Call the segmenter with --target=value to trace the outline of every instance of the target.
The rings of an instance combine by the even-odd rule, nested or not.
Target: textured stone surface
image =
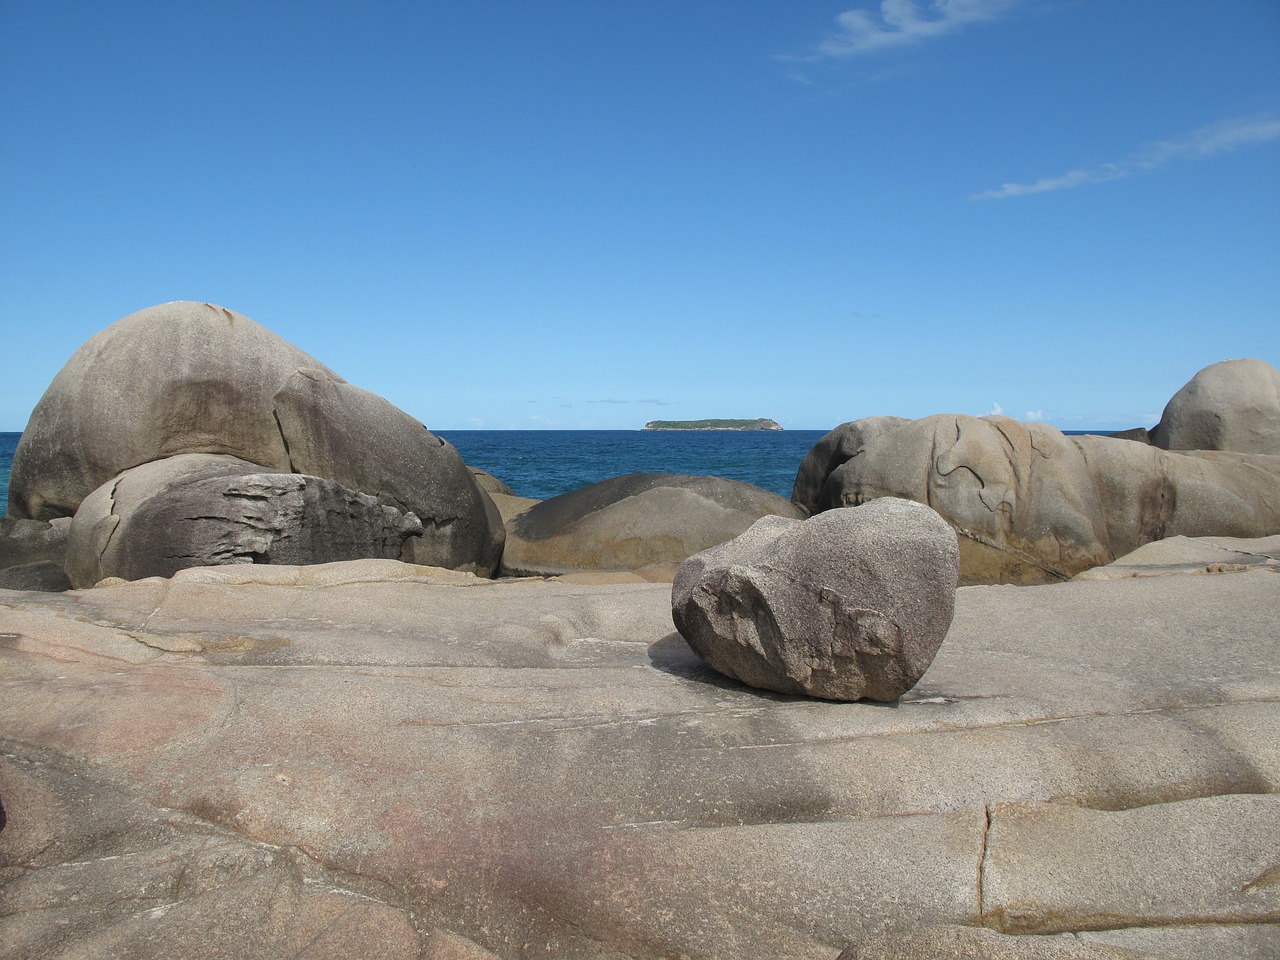
[[[1158,424],[1150,431],[1151,443],[1170,450],[1213,450],[1257,454],[1280,455],[1280,372],[1264,361],[1250,358],[1223,361],[1202,369],[1170,399]]]
[[[67,536],[70,524],[70,517],[59,518],[51,522],[0,517],[0,569],[47,561],[61,566],[65,561]]]
[[[272,396],[299,367],[326,370],[323,364],[245,316],[214,304],[180,301],[147,308],[124,318],[87,340],[59,371],[32,414],[15,453],[9,487],[9,517],[45,519],[72,515],[87,494],[126,469],[160,458],[185,453],[220,453],[239,457],[271,470],[290,471],[287,452],[272,411]]]
[[[911,501],[883,498],[856,508],[830,511],[803,522],[772,517],[756,522],[743,536],[690,558],[678,571],[672,590],[673,622],[696,653],[720,672],[759,688],[838,700],[895,700],[915,684],[933,660],[952,619],[958,564],[955,534],[933,510]]]
[[[16,518],[48,519],[73,515],[84,498],[125,470],[181,454],[222,454],[248,461],[265,473],[298,473],[329,480],[419,518],[425,527],[405,549],[404,559],[492,574],[501,552],[504,530],[500,515],[451,445],[430,433],[423,424],[376,395],[349,384],[315,360],[248,318],[212,304],[177,302],[146,309],[122,319],[86,342],[59,372],[34,411],[16,451],[10,481],[9,514]]]
[[[47,561],[38,561],[33,563],[23,564],[0,569],[0,589],[58,592],[70,589],[71,584],[62,565]]]
[[[1280,782],[1280,591],[1271,572],[958,590],[952,629],[922,681],[895,706],[797,699],[747,688],[708,669],[672,630],[669,586],[503,581],[376,560],[303,567],[225,566],[68,594],[0,593],[0,796],[8,821],[0,837],[0,945],[22,944],[21,956],[360,956],[384,944],[429,958],[493,957],[831,959],[845,951],[936,941],[939,928],[987,928],[974,936],[1021,960],[1118,957],[1119,948],[1166,957],[1270,957]],[[41,771],[16,787],[12,771]]]
[[[327,479],[297,474],[263,473],[253,464],[225,455],[191,454],[167,458],[126,471],[85,498],[71,524],[66,569],[73,584],[86,588],[109,576],[131,581],[153,576],[166,577],[181,569],[218,564],[305,564],[368,558],[399,558],[406,539],[422,531],[419,519]]]
[[[274,411],[287,446],[292,471],[333,479],[344,486],[373,496],[404,513],[414,513],[425,527],[419,539],[408,544],[406,558],[415,563],[470,570],[487,576],[496,570],[505,534],[499,513],[452,445],[430,433],[424,425],[379,396],[326,375],[323,371],[301,370],[294,374],[273,398]]]
[[[540,502],[507,521],[507,540],[500,570],[507,576],[556,575],[576,571],[632,571],[661,567],[653,578],[670,581],[677,565],[691,555],[739,535],[761,516],[774,515],[796,518],[804,515],[784,498],[746,483],[715,477],[640,472],[616,477]]]
[[[1022,423],[1007,418],[940,415],[913,421],[880,418],[843,425],[818,444],[800,467],[795,487],[797,503],[812,513],[892,495],[928,504],[953,526],[960,538],[960,583],[1037,583],[1068,579],[1081,571],[1110,562],[1148,542],[1175,535],[1258,537],[1280,532],[1280,457],[1220,452],[1172,453],[1138,442],[1095,436],[1068,437],[1043,423]]]

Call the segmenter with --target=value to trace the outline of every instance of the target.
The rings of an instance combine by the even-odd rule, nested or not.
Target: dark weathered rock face
[[[405,549],[406,560],[491,574],[496,567],[504,535],[501,519],[453,448],[389,402],[347,383],[317,361],[246,317],[210,304],[179,302],[150,308],[122,319],[84,344],[56,377],[35,410],[15,454],[10,486],[9,514],[14,517],[46,519],[73,514],[87,495],[128,468],[183,454],[225,454],[252,463],[265,472],[298,473],[330,480],[423,520],[426,529]]]
[[[1169,400],[1159,424],[1150,431],[1151,443],[1167,450],[1210,450],[1257,454],[1280,455],[1280,372],[1259,358],[1221,361],[1201,370]]]
[[[222,455],[190,454],[160,460],[126,471],[86,497],[71,524],[66,571],[76,588],[90,587],[107,576],[131,580],[154,576],[166,577],[190,567],[236,563],[312,564],[363,558],[400,558],[405,539],[423,530],[417,518],[327,479],[290,473],[265,473],[255,464]]]
[[[738,536],[760,517],[771,515],[798,518],[804,515],[782,497],[746,483],[716,477],[650,473],[638,473],[616,477],[540,502],[509,521],[501,571],[507,575],[556,575],[578,570],[629,571],[658,566],[668,568],[667,580],[677,564],[693,554]]]
[[[763,518],[737,539],[689,558],[677,573],[672,592],[673,617],[680,632],[699,655],[718,671],[759,688],[838,700],[896,700],[921,678],[943,641],[952,618],[958,568],[956,534],[933,510],[911,501],[883,497],[858,508],[829,511],[804,522],[773,517]]]
[[[37,561],[0,569],[0,589],[7,590],[50,592],[59,592],[71,589],[71,584],[61,564],[50,561]]]
[[[1143,443],[1106,437],[1067,437],[1053,427],[1004,418],[939,415],[910,422],[883,418],[844,424],[819,443],[801,465],[795,487],[796,504],[813,513],[890,496],[928,504],[950,523],[960,536],[960,583],[1052,583],[1114,559],[1148,542],[1170,535],[1259,537],[1280,531],[1280,457],[1221,453],[1171,453]]]
[[[414,563],[469,570],[487,576],[496,569],[506,535],[499,515],[454,447],[385,399],[316,370],[296,371],[273,398],[274,414],[287,447],[290,468],[296,472],[333,479],[345,487],[375,496],[383,503],[418,516],[425,529],[410,547]]]
[[[10,482],[9,516],[17,518],[49,519],[72,515],[87,494],[124,470],[159,458],[186,453],[220,453],[235,456],[272,470],[289,471],[288,453],[273,414],[273,395],[298,368],[316,368],[339,380],[318,361],[248,318],[218,305],[192,302],[175,302],[151,307],[125,317],[83,343],[57,375],[34,410],[15,453]]]
[[[0,517],[0,569],[47,561],[61,566],[64,562],[70,518],[59,518],[51,522]]]

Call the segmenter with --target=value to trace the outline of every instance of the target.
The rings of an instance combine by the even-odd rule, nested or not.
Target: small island
[[[643,429],[648,430],[734,430],[738,431],[757,430],[779,431],[783,429],[775,420],[760,418],[755,420],[739,419],[708,419],[684,421],[673,421],[659,420],[647,422]]]

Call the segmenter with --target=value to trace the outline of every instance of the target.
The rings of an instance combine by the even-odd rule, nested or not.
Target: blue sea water
[[[800,462],[825,431],[709,431],[575,430],[553,431],[446,430],[434,431],[457,447],[464,461],[501,479],[519,496],[546,499],[613,476],[637,472],[660,472],[714,475],[748,482],[789,498]],[[7,507],[9,471],[20,433],[0,433],[0,516]]]

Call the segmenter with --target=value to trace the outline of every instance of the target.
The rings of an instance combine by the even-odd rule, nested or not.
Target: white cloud
[[[1031,422],[1035,422],[1044,421],[1045,417],[1043,408],[1039,410],[1030,410],[1026,412],[1025,420]]]
[[[989,416],[1004,416],[1004,410],[1001,404],[997,402],[994,402],[991,410],[984,415]]]
[[[1202,158],[1238,149],[1251,144],[1266,142],[1280,138],[1280,118],[1235,118],[1195,130],[1178,138],[1149,145],[1125,160],[1089,168],[1075,169],[1059,176],[1045,178],[1029,183],[1006,183],[999,187],[971,195],[970,200],[1004,199],[1123,179],[1138,173],[1153,171],[1178,160]]]
[[[865,9],[852,9],[836,16],[836,30],[816,46],[816,58],[846,58],[864,55],[886,48],[911,44],[944,35],[968,24],[995,19],[1014,5],[1018,0],[930,0],[925,11],[916,0],[882,0],[878,14]]]

